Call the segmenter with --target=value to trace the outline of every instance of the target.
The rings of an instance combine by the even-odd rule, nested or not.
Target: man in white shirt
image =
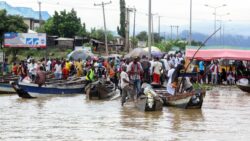
[[[50,59],[49,59],[46,64],[46,71],[51,71],[51,63],[52,63]]]
[[[174,66],[173,64],[170,64],[170,68],[172,68],[168,71],[168,75],[167,75],[169,79],[168,78],[167,88],[167,92],[172,95],[174,95],[175,91],[175,89],[176,88],[172,87],[172,76],[174,72],[175,71]]]
[[[129,81],[129,77],[127,73],[126,72],[126,67],[124,64],[122,67],[122,71],[120,75],[120,79],[121,83],[122,94],[121,105],[123,106],[126,101],[127,96],[133,100],[134,98],[134,97],[130,91],[131,91],[131,88],[129,86],[130,82]]]
[[[160,83],[160,76],[162,68],[162,63],[160,62],[158,57],[157,57],[154,63],[153,68],[153,83],[161,84]]]
[[[35,80],[36,72],[37,64],[36,64],[34,59],[31,60],[31,63],[28,64],[29,77],[30,77],[33,82]]]
[[[57,62],[55,66],[54,67],[55,71],[54,74],[56,79],[61,79],[62,77],[62,67],[60,61],[57,60]]]

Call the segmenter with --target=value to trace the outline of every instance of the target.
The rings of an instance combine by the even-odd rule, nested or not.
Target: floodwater
[[[42,99],[22,99],[15,95],[0,95],[0,140],[5,141],[84,141],[102,140],[115,141],[122,140],[126,141],[130,140],[159,141],[169,140],[178,141],[194,140],[201,141],[203,140],[208,141],[219,140],[223,141],[228,140],[250,140],[250,94],[245,93],[234,87],[216,87],[212,90],[207,92],[202,109],[194,110],[189,110],[165,107],[162,112],[151,112],[147,113],[137,111],[131,104],[121,108],[119,100],[107,101],[86,101],[84,95],[80,95],[72,97],[57,97]]]

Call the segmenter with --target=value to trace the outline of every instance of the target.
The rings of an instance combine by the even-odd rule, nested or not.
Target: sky
[[[212,33],[214,30],[214,8],[210,8],[205,6],[206,4],[213,7],[221,6],[221,5],[225,4],[228,6],[217,8],[217,29],[220,25],[220,21],[222,21],[221,25],[224,25],[226,34],[237,34],[241,35],[250,36],[250,0],[192,0],[192,26],[193,32],[207,33]],[[161,32],[169,33],[171,25],[179,26],[179,31],[185,30],[189,30],[190,14],[190,0],[152,0],[152,13],[157,15],[153,16],[154,22],[154,31],[157,32],[158,30],[158,17],[161,16],[161,23],[160,21]],[[39,0],[42,2],[42,11],[48,11],[52,16],[55,10],[60,11],[65,9],[68,11],[73,8],[77,11],[77,15],[81,18],[82,22],[85,22],[88,29],[94,27],[99,28],[103,28],[103,23],[102,8],[99,6],[94,6],[94,3],[98,4],[102,2],[102,0]],[[136,33],[144,30],[147,31],[148,23],[148,0],[126,0],[126,5],[131,8],[135,7],[137,9],[136,18]],[[116,31],[117,27],[119,24],[119,17],[120,13],[119,8],[119,0],[112,0],[111,4],[105,6],[106,21],[108,30]],[[38,10],[38,0],[6,0],[7,3],[13,6],[31,7],[35,10]],[[130,25],[132,30],[133,18],[133,14],[132,12],[130,17],[131,21]],[[105,2],[109,2],[109,0],[103,0]]]

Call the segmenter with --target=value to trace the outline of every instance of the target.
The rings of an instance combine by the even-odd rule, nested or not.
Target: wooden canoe
[[[90,84],[85,87],[86,97],[86,99],[91,100],[101,100],[110,98],[116,94],[115,88],[115,84],[109,81],[102,82],[96,81],[98,82],[94,82]]]
[[[161,97],[164,102],[164,105],[168,106],[179,107],[177,108],[194,109],[199,109],[201,108],[203,103],[203,99],[205,95],[206,91],[205,90],[201,91],[202,90],[189,92],[183,93],[178,93],[175,95],[168,94],[166,90],[160,89],[155,89],[155,92]]]
[[[143,95],[139,97],[135,103],[136,108],[137,108],[141,111],[162,111],[163,107],[163,103],[161,99],[158,97],[159,98],[154,98],[154,103],[151,109],[147,104],[147,97],[144,95]]]

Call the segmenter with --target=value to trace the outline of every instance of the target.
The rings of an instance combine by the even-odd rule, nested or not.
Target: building
[[[39,11],[35,11],[31,8],[27,7],[14,7],[10,5],[6,2],[4,1],[0,1],[0,10],[5,9],[9,15],[18,15],[23,17],[24,19],[24,23],[26,23],[29,27],[30,30],[36,30],[39,26]],[[41,11],[41,20],[44,21],[48,20],[51,17],[47,11]]]

